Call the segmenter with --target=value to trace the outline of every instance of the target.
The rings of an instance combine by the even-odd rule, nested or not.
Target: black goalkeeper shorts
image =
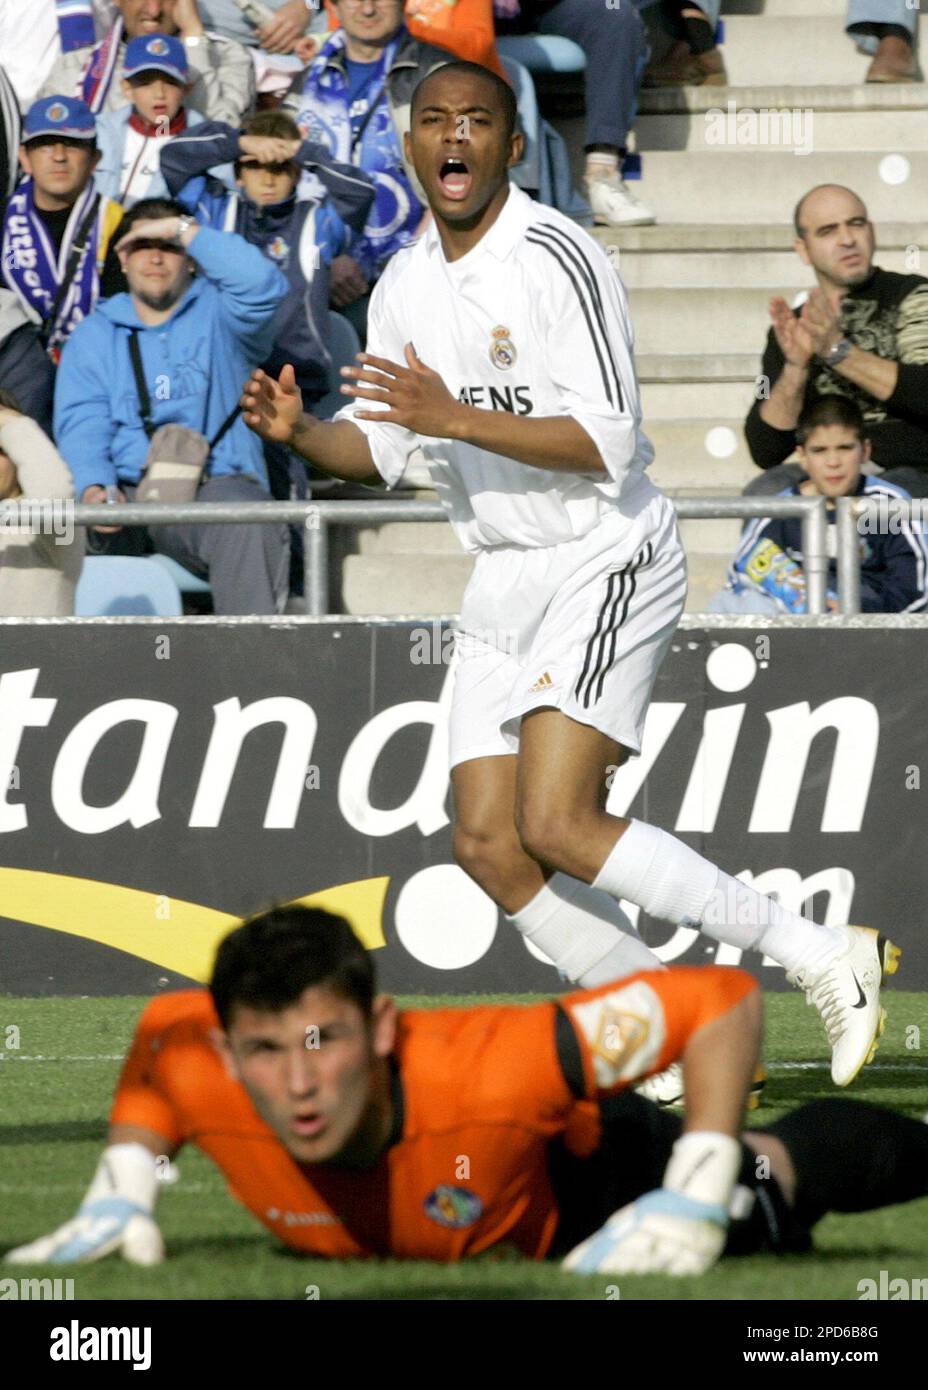
[[[660,1107],[630,1090],[600,1104],[603,1132],[599,1148],[587,1158],[578,1158],[557,1141],[549,1147],[549,1171],[561,1217],[548,1256],[558,1259],[601,1227],[614,1212],[651,1190],[660,1188],[672,1148],[682,1129],[682,1116]],[[731,1255],[769,1251],[777,1253],[798,1253],[811,1249],[811,1231],[800,1223],[787,1203],[774,1177],[758,1177],[758,1153],[742,1143],[742,1163],[736,1194],[739,1215],[732,1221],[724,1254]]]

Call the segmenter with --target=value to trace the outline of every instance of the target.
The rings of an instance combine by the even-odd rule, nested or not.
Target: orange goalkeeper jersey
[[[750,975],[731,968],[697,967],[643,973],[613,984],[530,1006],[498,1006],[401,1012],[394,1058],[395,1139],[373,1167],[364,1171],[297,1163],[257,1114],[243,1087],[230,1078],[209,1034],[219,1026],[209,993],[201,988],[160,997],[146,1006],[118,1086],[111,1122],[145,1127],[164,1137],[167,1148],[193,1142],[220,1167],[234,1195],[285,1244],[307,1254],[338,1257],[382,1255],[452,1261],[506,1241],[530,1257],[544,1256],[560,1216],[548,1176],[547,1146],[560,1135],[575,1153],[593,1151],[599,1135],[595,1101],[670,1065],[699,1027],[726,1012],[757,986]]]

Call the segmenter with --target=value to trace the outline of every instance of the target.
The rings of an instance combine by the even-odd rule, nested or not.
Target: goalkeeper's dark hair
[[[298,906],[276,906],[245,921],[226,936],[219,946],[209,988],[221,1023],[226,1029],[237,1005],[277,1013],[293,1005],[308,987],[324,987],[356,1004],[365,1016],[370,1017],[375,991],[374,969],[371,957],[345,919],[317,908]]]
[[[507,140],[517,129],[517,105],[515,93],[510,85],[491,70],[473,62],[461,60],[447,63],[435,68],[421,80],[413,91],[411,103],[411,115],[414,115],[421,99],[420,95],[426,84],[447,75],[468,74],[476,76],[495,89],[496,95],[503,114]]]
[[[857,403],[850,398],[842,395],[834,394],[819,397],[810,405],[802,411],[797,424],[796,433],[797,442],[804,446],[811,434],[816,428],[837,425],[853,431],[863,441],[868,434],[865,422]]]

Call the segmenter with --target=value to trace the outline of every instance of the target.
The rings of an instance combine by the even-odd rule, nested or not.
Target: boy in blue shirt
[[[164,146],[161,169],[168,186],[205,226],[238,233],[272,260],[288,281],[289,290],[274,319],[272,352],[264,367],[276,378],[285,364],[291,363],[307,409],[330,389],[329,268],[333,259],[345,251],[364,226],[375,194],[372,182],[354,166],[332,161],[325,147],[303,139],[295,122],[283,112],[269,111],[252,116],[241,132],[221,122],[206,122]],[[277,444],[264,443],[265,458],[271,495],[280,500],[307,496],[306,464]],[[191,196],[193,178],[232,160],[239,191],[230,193],[213,178],[196,199]],[[291,593],[302,593],[301,531],[292,527]],[[305,171],[316,176],[322,195],[297,199],[297,186]]]
[[[849,397],[821,396],[801,415],[797,428],[799,458],[806,475],[778,495],[824,496],[828,502],[829,539],[828,608],[837,610],[836,550],[834,545],[835,499],[845,496],[876,496],[909,500],[909,494],[902,488],[879,477],[862,474],[862,467],[870,458],[871,447],[859,408]],[[757,518],[746,523],[729,574],[729,586],[709,602],[709,612],[807,613],[807,602],[800,518]],[[928,541],[921,526],[904,521],[883,531],[876,524],[860,527],[861,571],[861,612],[921,612],[928,602]]]
[[[290,291],[277,313],[274,328],[274,352],[265,369],[276,377],[284,364],[292,362],[299,386],[309,406],[329,390],[328,307],[329,295],[328,268],[333,258],[346,250],[365,222],[374,194],[372,182],[354,166],[332,162],[325,147],[303,139],[294,121],[283,113],[271,110],[252,117],[241,132],[221,122],[204,122],[164,147],[161,169],[171,193],[188,202],[187,181],[218,165],[233,162],[238,191],[232,194],[212,180],[191,210],[203,225],[238,233],[272,259],[288,280]],[[313,173],[324,188],[324,196],[297,200],[296,189],[304,171]]]

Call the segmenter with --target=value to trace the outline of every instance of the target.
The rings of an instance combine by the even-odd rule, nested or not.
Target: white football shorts
[[[644,722],[655,678],[684,608],[687,588],[686,561],[672,504],[645,479],[645,486],[635,491],[636,505],[620,507],[583,538],[543,548],[498,547],[481,552],[465,594],[455,639],[456,670],[450,721],[450,766],[477,758],[517,754],[521,716],[538,707],[553,707],[612,738],[635,754],[640,752]]]

